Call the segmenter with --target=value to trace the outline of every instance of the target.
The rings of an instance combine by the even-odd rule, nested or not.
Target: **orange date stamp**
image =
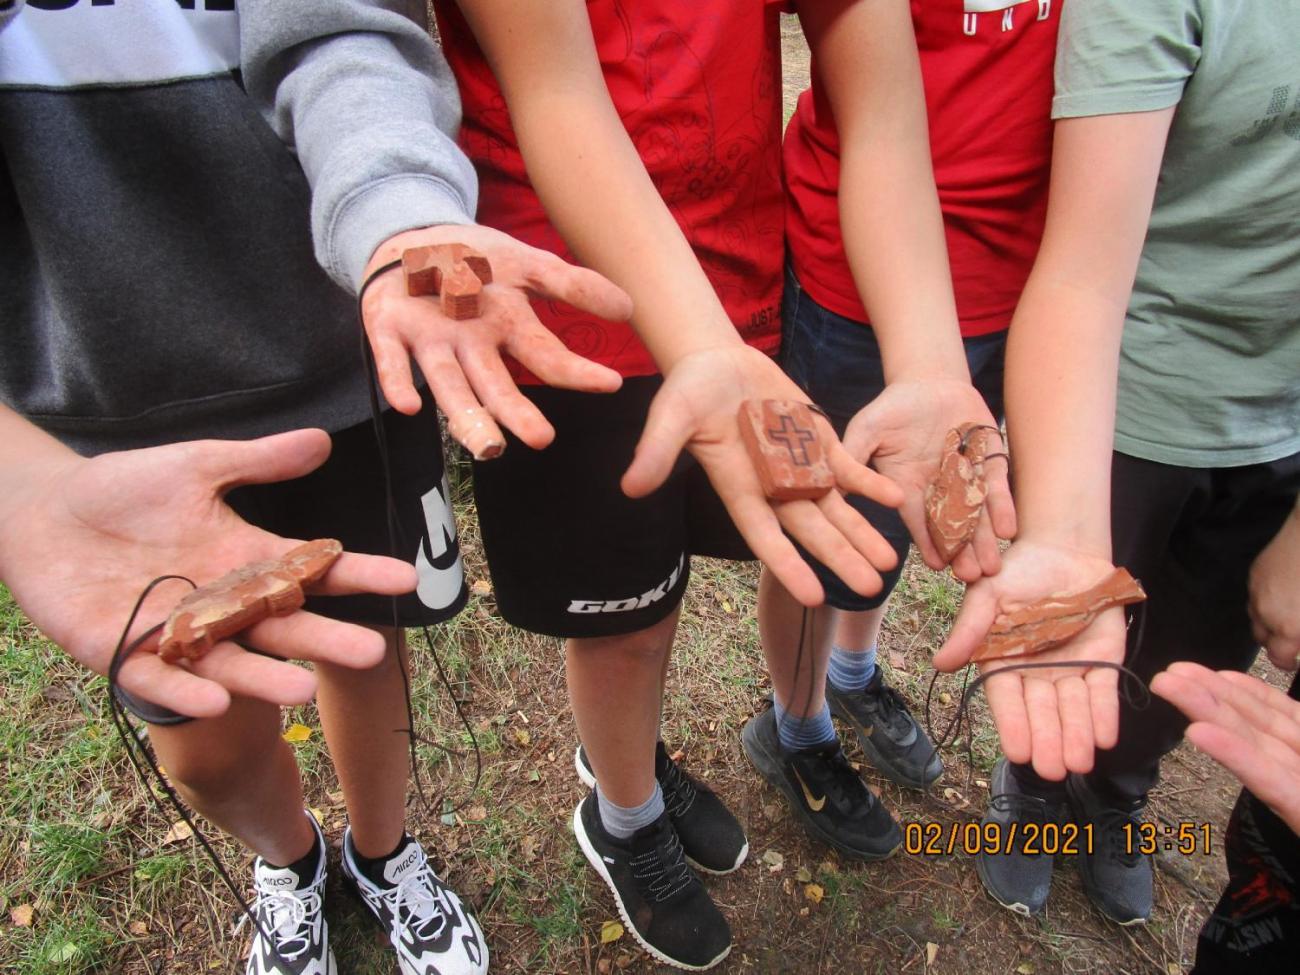
[[[1037,854],[1074,856],[1091,854],[1094,849],[1094,827],[1092,823],[1019,822],[1013,821],[1008,823],[966,823],[908,822],[904,824],[904,850],[908,855],[934,857],[961,854],[969,856],[994,855],[1017,852],[1027,855]]]

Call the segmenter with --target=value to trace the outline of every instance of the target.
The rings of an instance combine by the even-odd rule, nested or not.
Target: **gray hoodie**
[[[472,168],[453,142],[460,107],[448,68],[424,29],[423,4],[394,0],[239,0],[165,0],[0,0],[0,399],[80,451],[89,453],[206,436],[249,437],[308,424],[337,430],[363,420],[369,411],[352,294],[374,246],[403,229],[471,220],[477,192]]]

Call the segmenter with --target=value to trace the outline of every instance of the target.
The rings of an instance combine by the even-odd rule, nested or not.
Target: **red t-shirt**
[[[747,343],[772,355],[778,346],[784,213],[781,167],[780,3],[765,0],[588,0],[587,5],[604,77],[614,103],[654,183],[692,245],[727,312]],[[530,185],[501,90],[454,2],[435,0],[444,51],[458,81],[465,107],[460,143],[477,167],[480,183],[478,221],[573,261]],[[650,375],[659,370],[630,326],[601,321],[558,302],[534,302],[541,321],[575,352],[612,367],[625,376]],[[515,365],[517,379],[537,382]]]
[[[1043,230],[1050,165],[1054,54],[1062,0],[912,0],[912,10],[925,86],[931,148],[962,332],[967,337],[1006,329],[1035,257]],[[801,284],[815,301],[841,316],[865,322],[868,317],[855,287],[844,251],[838,213],[839,143],[829,102],[814,70],[812,88],[801,95],[784,143],[784,166],[788,192],[787,237],[792,263]]]

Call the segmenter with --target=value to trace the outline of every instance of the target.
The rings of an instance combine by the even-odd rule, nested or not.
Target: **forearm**
[[[839,216],[850,268],[882,349],[886,379],[969,378],[957,323],[941,213],[932,171],[923,85],[909,6],[906,0],[819,0],[800,4],[799,13],[813,52],[815,67],[831,104],[841,145]]]
[[[247,90],[281,139],[296,150],[312,188],[312,228],[319,262],[341,286],[355,290],[367,260],[381,242],[402,231],[438,224],[472,222],[478,187],[473,169],[454,141],[460,118],[459,97],[445,61],[423,27],[403,14],[410,4],[400,0],[240,0],[241,53]]]
[[[685,355],[707,348],[740,346],[741,341],[679,226],[659,194],[614,107],[602,74],[585,5],[577,0],[460,0],[461,7],[502,88],[530,179],[550,219],[580,262],[605,275],[633,297],[633,325],[661,369],[668,370]]]
[[[1127,307],[1145,235],[1172,110],[1150,113],[1070,119],[1057,123],[1048,216],[1042,246],[1012,322],[1007,356],[1006,397],[1021,536],[1110,558],[1110,464],[1114,433],[1119,352]]]

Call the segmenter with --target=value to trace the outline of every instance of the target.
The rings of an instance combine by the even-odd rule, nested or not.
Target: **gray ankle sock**
[[[655,822],[663,813],[665,808],[661,789],[657,781],[651,796],[640,805],[630,808],[618,806],[608,800],[598,785],[596,791],[601,822],[606,832],[615,838],[626,839],[631,836],[638,830]]]

